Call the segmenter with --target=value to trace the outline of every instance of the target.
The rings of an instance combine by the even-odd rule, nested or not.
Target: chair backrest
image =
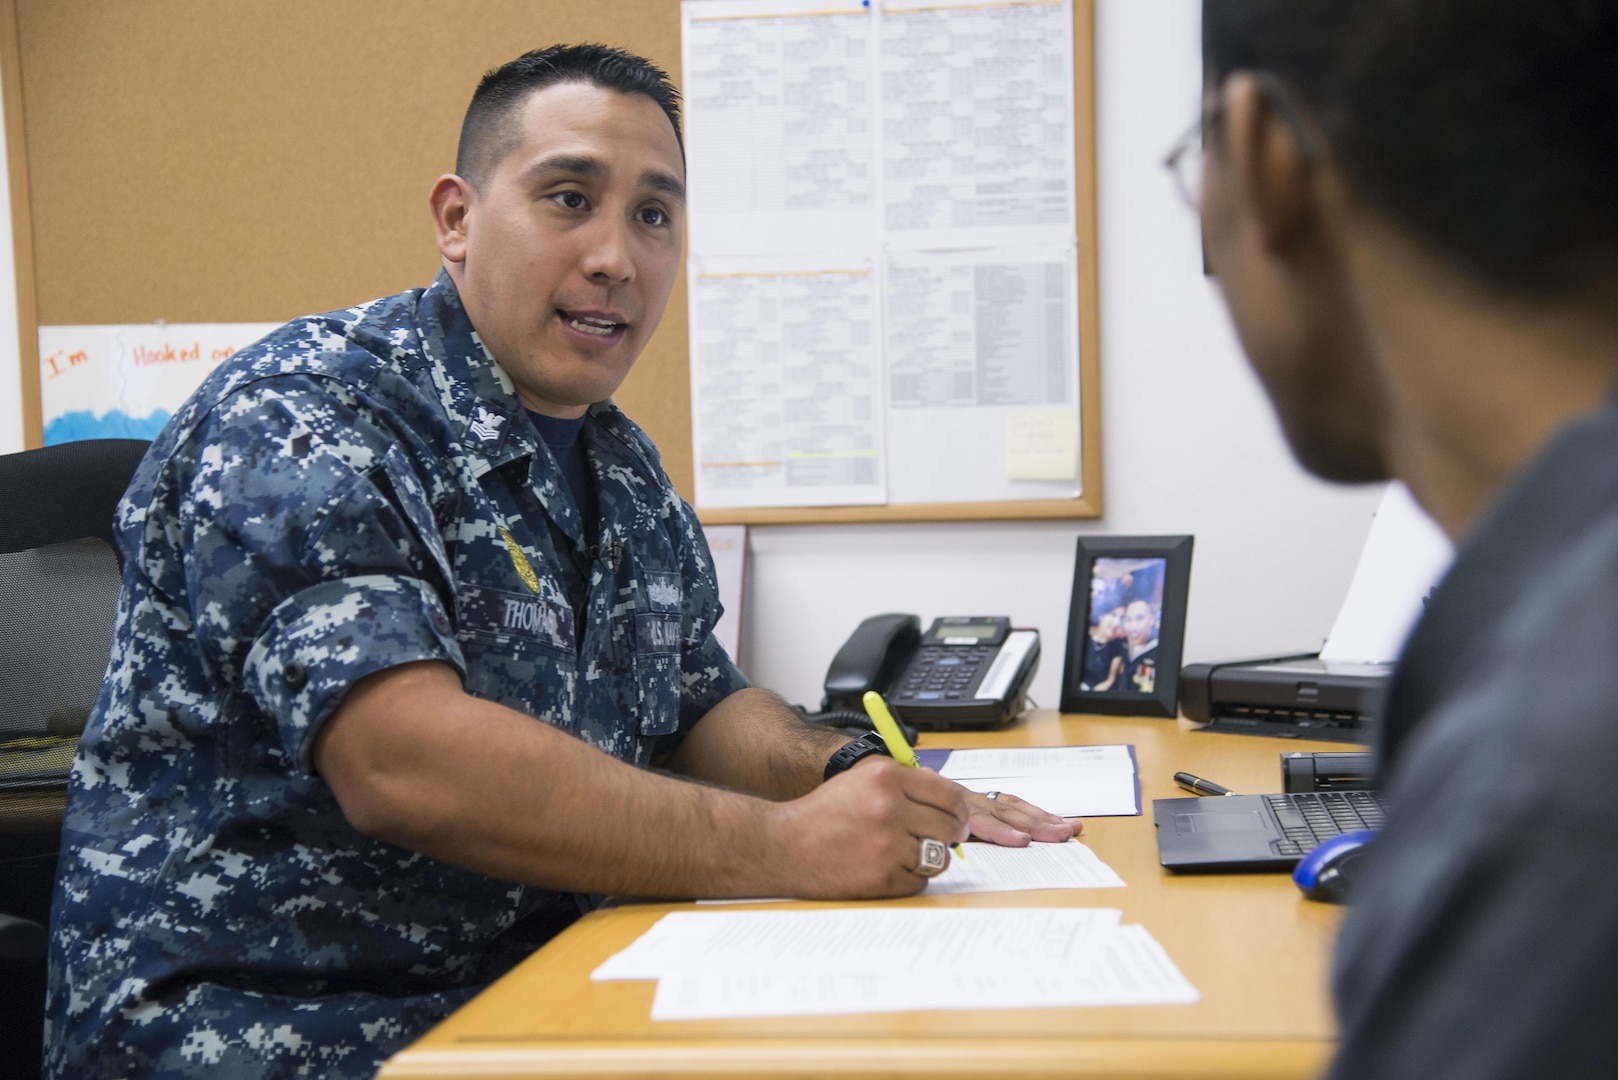
[[[98,538],[113,545],[113,513],[150,443],[134,439],[102,439],[76,441],[0,456],[0,552],[16,552],[84,538]]]
[[[40,1071],[46,974],[44,947],[68,773],[79,735],[99,692],[107,664],[121,572],[113,537],[114,512],[149,444],[138,440],[88,440],[0,456],[0,1064],[0,1073],[38,1076]]]
[[[0,456],[0,792],[63,784],[76,740],[98,694],[108,658],[121,569],[112,537],[114,511],[149,443],[139,440],[87,440]]]

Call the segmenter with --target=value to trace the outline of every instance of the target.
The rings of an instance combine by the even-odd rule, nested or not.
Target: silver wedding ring
[[[997,799],[1001,794],[1001,792],[997,790],[986,792],[985,796],[988,800],[993,801]]]
[[[922,838],[920,842],[918,874],[928,877],[936,876],[945,869],[947,862],[947,845],[934,839]]]

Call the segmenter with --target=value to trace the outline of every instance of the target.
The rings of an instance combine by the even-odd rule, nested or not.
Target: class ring
[[[947,862],[947,845],[937,840],[926,838],[920,840],[918,874],[927,877],[935,876],[945,869]]]

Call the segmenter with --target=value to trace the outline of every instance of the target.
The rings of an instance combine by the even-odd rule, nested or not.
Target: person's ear
[[[445,174],[436,181],[431,191],[430,200],[436,243],[442,257],[449,263],[458,264],[465,262],[467,245],[468,221],[474,196],[471,186],[464,178],[454,174]]]
[[[1285,254],[1310,224],[1317,210],[1312,167],[1296,133],[1279,114],[1252,73],[1238,71],[1227,78],[1223,87],[1224,105],[1219,136],[1233,190],[1231,194],[1243,204],[1259,231],[1258,238],[1264,252],[1273,255]]]

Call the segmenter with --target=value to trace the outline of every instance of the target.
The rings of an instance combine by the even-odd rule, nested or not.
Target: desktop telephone
[[[1038,667],[1040,647],[1038,631],[1013,629],[1007,617],[957,616],[937,618],[923,635],[918,616],[906,614],[883,614],[865,619],[834,657],[826,677],[823,711],[862,711],[861,697],[867,690],[877,689],[900,719],[920,729],[935,730],[996,728],[1007,724],[1026,708],[1026,690]]]

